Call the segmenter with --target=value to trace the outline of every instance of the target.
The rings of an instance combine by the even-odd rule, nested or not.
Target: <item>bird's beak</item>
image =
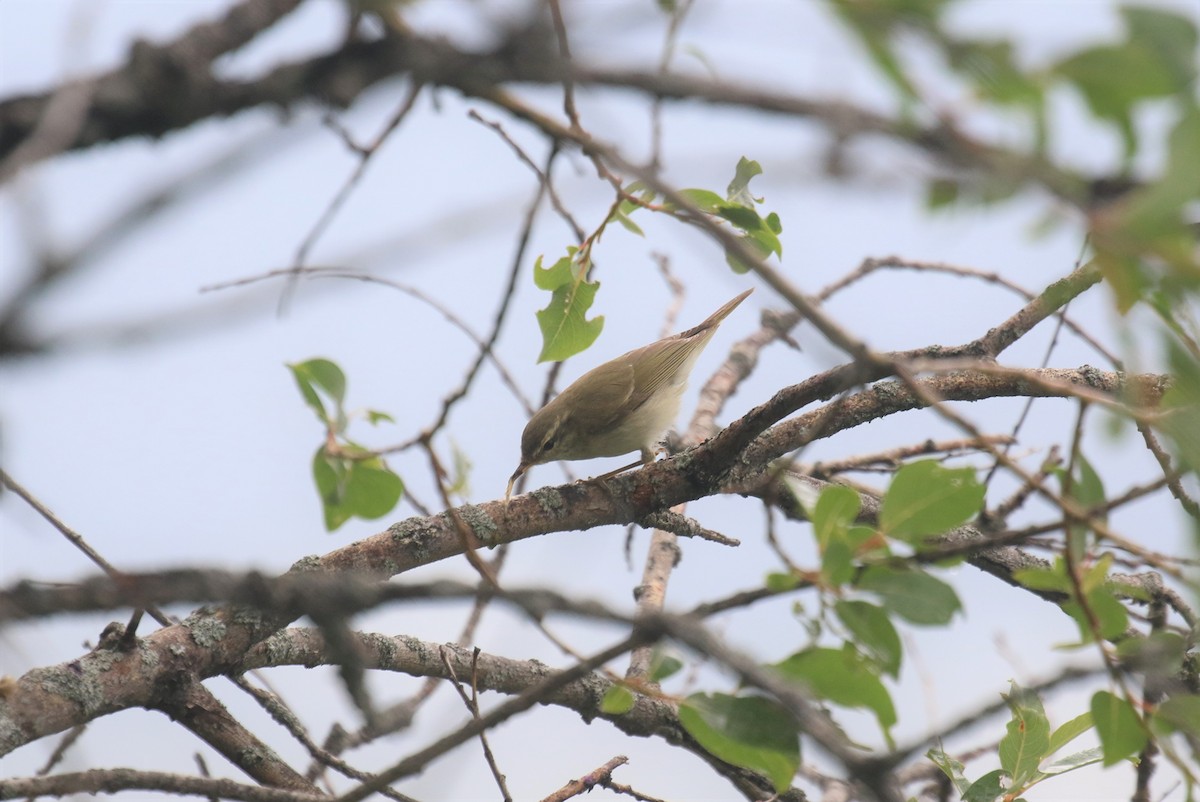
[[[511,495],[511,493],[516,482],[527,470],[529,466],[525,463],[521,463],[511,477],[506,488],[505,501],[507,503]]]

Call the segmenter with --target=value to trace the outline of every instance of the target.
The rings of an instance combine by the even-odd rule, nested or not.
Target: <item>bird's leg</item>
[[[639,460],[622,467],[593,478],[591,481],[604,481],[631,470],[654,462],[658,451],[653,451],[644,447],[641,451],[641,457]]]

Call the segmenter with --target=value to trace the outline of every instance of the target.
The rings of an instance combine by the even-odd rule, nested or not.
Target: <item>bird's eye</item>
[[[547,440],[541,449],[545,452],[549,452],[555,445],[555,441],[552,437],[551,439]]]

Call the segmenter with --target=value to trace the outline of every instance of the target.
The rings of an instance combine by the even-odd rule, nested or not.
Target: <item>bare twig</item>
[[[564,802],[569,799],[590,791],[597,786],[608,787],[612,773],[615,769],[629,762],[628,758],[623,755],[619,755],[580,778],[569,782],[557,791],[542,799],[541,802]]]

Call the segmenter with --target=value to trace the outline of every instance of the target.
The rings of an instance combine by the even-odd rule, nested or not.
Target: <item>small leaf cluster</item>
[[[589,279],[592,249],[606,226],[614,222],[640,236],[645,236],[642,229],[631,217],[639,208],[664,214],[687,223],[694,223],[696,214],[730,225],[738,232],[738,239],[764,260],[772,255],[782,259],[782,223],[777,213],[760,214],[757,208],[764,201],[750,192],[749,183],[764,171],[758,162],[742,156],[724,195],[706,189],[690,188],[679,192],[692,209],[669,201],[656,205],[657,194],[640,182],[633,182],[622,190],[622,199],[615,204],[607,220],[580,248],[568,247],[566,254],[549,267],[544,267],[541,255],[534,263],[534,280],[537,287],[552,294],[548,305],[537,313],[543,344],[538,362],[561,361],[585,350],[595,342],[603,328],[603,315],[588,319],[587,314],[593,305],[600,282]],[[734,252],[726,250],[726,261],[735,272],[744,273],[750,269]]]
[[[837,637],[836,645],[815,641],[821,626],[813,627],[814,641],[784,659],[765,667],[800,686],[812,699],[824,704],[872,713],[889,745],[898,716],[886,680],[898,678],[904,653],[894,618],[919,626],[946,626],[962,607],[954,588],[931,573],[894,559],[889,543],[895,541],[919,549],[924,542],[967,522],[980,511],[984,492],[970,468],[950,469],[928,460],[909,464],[897,472],[883,500],[877,528],[856,523],[862,503],[856,491],[840,486],[828,486],[808,509],[820,557],[819,568],[799,574],[773,574],[767,578],[767,587],[781,592],[808,582],[820,589],[829,618],[827,630]],[[722,760],[766,774],[780,792],[789,787],[801,758],[800,733],[796,720],[779,702],[749,688],[733,694],[696,692],[680,703],[680,723],[699,743]]]
[[[1147,745],[1150,730],[1161,737],[1181,732],[1193,738],[1200,734],[1200,695],[1183,695],[1174,697],[1161,705],[1147,721],[1142,720],[1128,700],[1107,691],[1097,692],[1093,697],[1088,711],[1053,729],[1037,695],[1014,684],[1010,693],[1004,697],[1012,714],[998,748],[1000,767],[972,780],[966,776],[964,765],[940,749],[931,749],[926,756],[945,773],[965,802],[990,802],[1001,799],[1016,800],[1036,785],[1048,779],[1094,764],[1109,766],[1135,758]],[[1068,744],[1094,728],[1101,746],[1081,749],[1065,755],[1058,755]]]
[[[666,213],[690,223],[689,216],[697,212],[713,220],[731,225],[738,233],[738,239],[761,258],[766,259],[773,255],[782,260],[782,223],[778,214],[773,211],[762,217],[757,208],[765,200],[750,192],[749,185],[752,179],[763,172],[760,163],[742,156],[737,163],[734,176],[728,185],[724,196],[712,190],[697,188],[682,189],[679,193],[693,209],[687,209],[669,200],[658,206],[653,205],[658,195],[639,182],[632,183],[624,192],[636,201],[627,199],[618,205],[611,218],[638,235],[643,235],[642,231],[629,216],[639,208]],[[725,256],[728,265],[737,273],[747,273],[750,268],[734,253],[727,250]]]
[[[352,517],[376,520],[392,511],[402,495],[404,486],[400,477],[391,470],[379,455],[347,438],[345,434],[350,417],[345,410],[346,376],[336,363],[323,357],[288,365],[303,397],[325,428],[326,439],[315,452],[312,463],[313,476],[322,505],[325,525],[328,531],[334,531]],[[385,413],[367,409],[363,414],[372,425],[393,419]]]

